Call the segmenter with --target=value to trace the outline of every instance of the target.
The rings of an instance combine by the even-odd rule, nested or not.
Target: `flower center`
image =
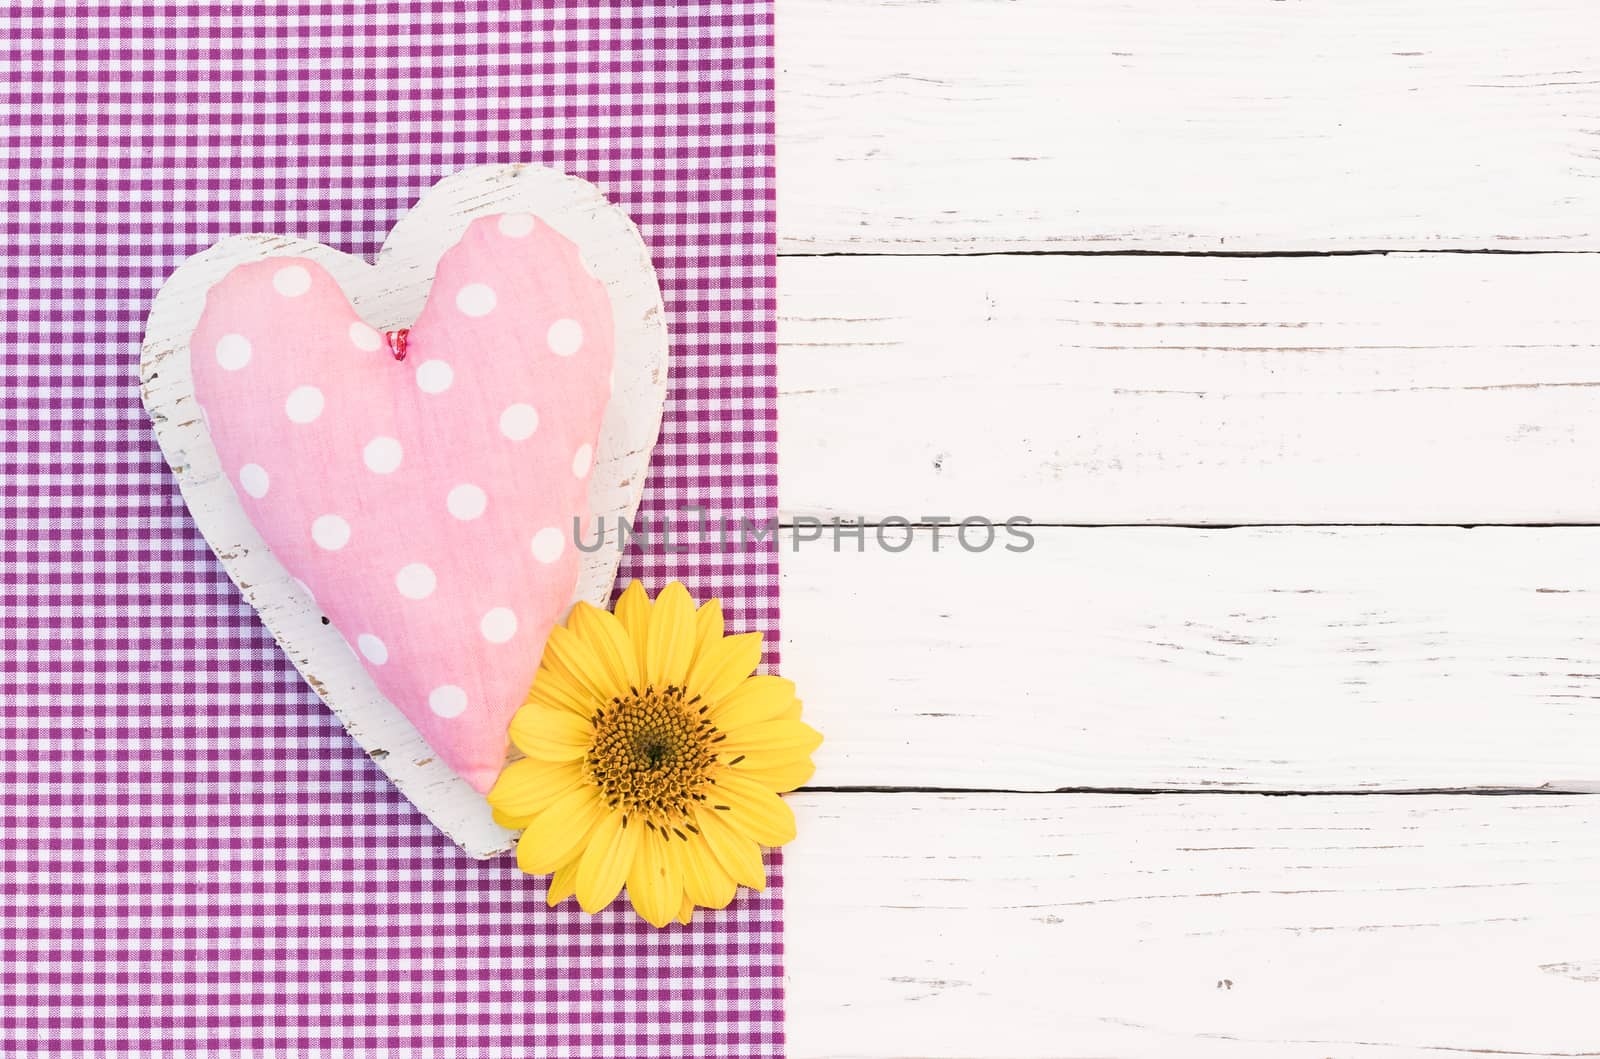
[[[588,771],[610,808],[622,810],[625,822],[630,815],[641,815],[649,827],[674,828],[685,821],[691,803],[706,798],[701,791],[717,758],[712,746],[723,737],[705,716],[708,707],[700,704],[698,696],[686,701],[684,688],[670,685],[659,691],[652,686],[616,698],[594,714],[595,739],[585,761]]]

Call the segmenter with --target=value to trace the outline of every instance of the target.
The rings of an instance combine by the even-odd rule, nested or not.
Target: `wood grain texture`
[[[868,529],[866,552],[850,537],[786,544],[782,560],[784,673],[797,681],[814,724],[827,735],[812,785],[1041,790],[1078,787],[1285,790],[1492,788],[1600,789],[1600,528],[1270,528],[1203,530],[1168,528],[1034,529],[1036,545],[1027,552],[964,550],[954,533],[922,531],[904,553],[881,552]]]
[[[1489,1054],[1568,1056],[1600,1054],[1600,799],[1540,797],[964,796],[811,794],[794,797],[801,833],[786,861],[789,1044],[793,1059],[1005,1059],[1121,1056],[1292,1059]]]
[[[501,165],[466,169],[439,182],[396,224],[374,264],[303,240],[261,235],[232,237],[188,259],[165,283],[151,310],[140,365],[141,394],[167,461],[175,473],[192,517],[227,572],[298,670],[401,791],[445,833],[473,856],[486,857],[509,848],[514,836],[493,821],[485,798],[445,765],[403,713],[380,692],[340,631],[325,623],[315,602],[267,548],[227,479],[193,391],[190,342],[211,287],[240,264],[273,256],[309,257],[330,271],[363,319],[382,331],[411,325],[428,297],[439,258],[477,217],[509,212],[532,213],[580,247],[611,299],[616,338],[616,386],[603,421],[589,486],[589,509],[615,526],[618,515],[631,516],[638,506],[665,399],[667,338],[660,294],[647,250],[634,224],[590,183],[539,166]],[[584,555],[572,598],[608,603],[619,553],[609,546]]]
[[[1256,250],[1453,247],[1596,249],[1600,239],[1600,18],[1590,0],[1399,0],[1389,3],[1232,1],[1188,5],[1146,0],[1112,4],[1093,0],[783,0],[778,6],[780,247],[787,252],[848,251],[955,252],[1058,249]]]
[[[780,490],[786,513],[853,518],[933,514],[1025,515],[1050,523],[1447,523],[1600,521],[1600,307],[1600,255],[1422,255],[1322,258],[1218,259],[1140,257],[808,258],[781,262]]]
[[[784,665],[825,734],[815,785],[1048,791],[1077,787],[1206,790],[1208,795],[800,793],[800,837],[786,856],[789,1053],[799,1059],[1033,1059],[1098,1056],[1273,1059],[1600,1055],[1600,797],[1397,794],[1271,797],[1225,791],[1600,790],[1600,528],[1452,529],[1450,523],[1600,522],[1600,257],[1421,254],[1276,260],[1062,256],[1096,252],[1600,250],[1600,16],[1586,0],[1164,3],[1159,0],[779,0],[780,251],[781,260],[780,499],[790,518],[1019,515],[1062,524],[1422,523],[1424,528],[1037,529],[1032,551],[967,553],[953,534],[921,532],[900,555],[829,534],[783,554]]]

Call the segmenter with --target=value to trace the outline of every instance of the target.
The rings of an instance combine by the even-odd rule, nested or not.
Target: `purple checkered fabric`
[[[135,379],[143,319],[164,277],[188,255],[234,232],[279,231],[369,255],[416,197],[443,174],[476,163],[533,159],[591,179],[638,220],[660,271],[673,339],[671,392],[643,512],[654,519],[700,503],[714,520],[775,514],[772,31],[770,1],[549,4],[406,2],[183,5],[88,3],[10,6],[0,16],[0,268],[0,369],[4,374],[4,685],[0,705],[0,1054],[275,1056],[770,1056],[782,1054],[779,863],[770,890],[660,933],[617,906],[597,917],[543,906],[544,882],[462,856],[384,780],[286,661],[196,533],[140,406]],[[628,555],[622,573],[724,599],[733,627],[776,633],[776,559],[771,547]]]

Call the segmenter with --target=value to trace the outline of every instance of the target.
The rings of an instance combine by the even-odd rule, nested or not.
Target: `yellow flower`
[[[652,602],[637,580],[618,599],[614,614],[582,603],[551,633],[529,698],[510,722],[510,739],[526,757],[507,765],[488,797],[498,822],[524,830],[517,847],[518,867],[529,874],[554,873],[547,898],[551,906],[573,894],[590,914],[608,905],[625,885],[638,915],[657,927],[690,920],[694,907],[723,908],[731,901],[739,884],[759,891],[766,885],[760,846],[780,846],[795,837],[794,814],[778,795],[804,784],[815,771],[810,759],[822,737],[802,721],[793,683],[777,676],[752,676],[761,655],[761,633],[725,636],[720,603],[712,599],[696,611],[687,590],[674,581]]]

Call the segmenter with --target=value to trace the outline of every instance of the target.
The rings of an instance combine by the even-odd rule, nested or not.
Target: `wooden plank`
[[[778,10],[780,246],[786,252],[858,251],[964,252],[1027,249],[1263,250],[1377,248],[1600,248],[1600,148],[1600,21],[1590,0],[1409,0],[1362,4],[1317,0],[1290,4],[1237,0],[1183,6],[1159,0],[1058,0],[902,2],[896,0],[782,0]]]
[[[1487,1054],[1571,1056],[1600,1054],[1600,910],[1600,799],[1539,797],[954,796],[810,795],[795,796],[801,834],[785,861],[789,1040],[794,1059],[905,1057],[957,1059],[1167,1056],[1277,1059]]]
[[[1030,551],[1007,552],[1003,533],[988,551],[966,552],[952,533],[919,533],[905,552],[883,552],[869,529],[864,552],[851,537],[785,541],[783,659],[826,742],[818,753],[815,786],[920,786],[967,789],[1050,790],[1069,787],[1288,790],[1355,790],[1478,787],[1600,790],[1600,528],[1259,528],[1224,530],[1036,528]],[[904,534],[886,530],[886,543],[899,547]]]
[[[788,513],[852,518],[934,514],[1026,515],[1048,523],[1600,522],[1600,298],[1600,255],[1421,255],[1325,258],[1008,257],[787,259],[781,263],[781,496]]]

